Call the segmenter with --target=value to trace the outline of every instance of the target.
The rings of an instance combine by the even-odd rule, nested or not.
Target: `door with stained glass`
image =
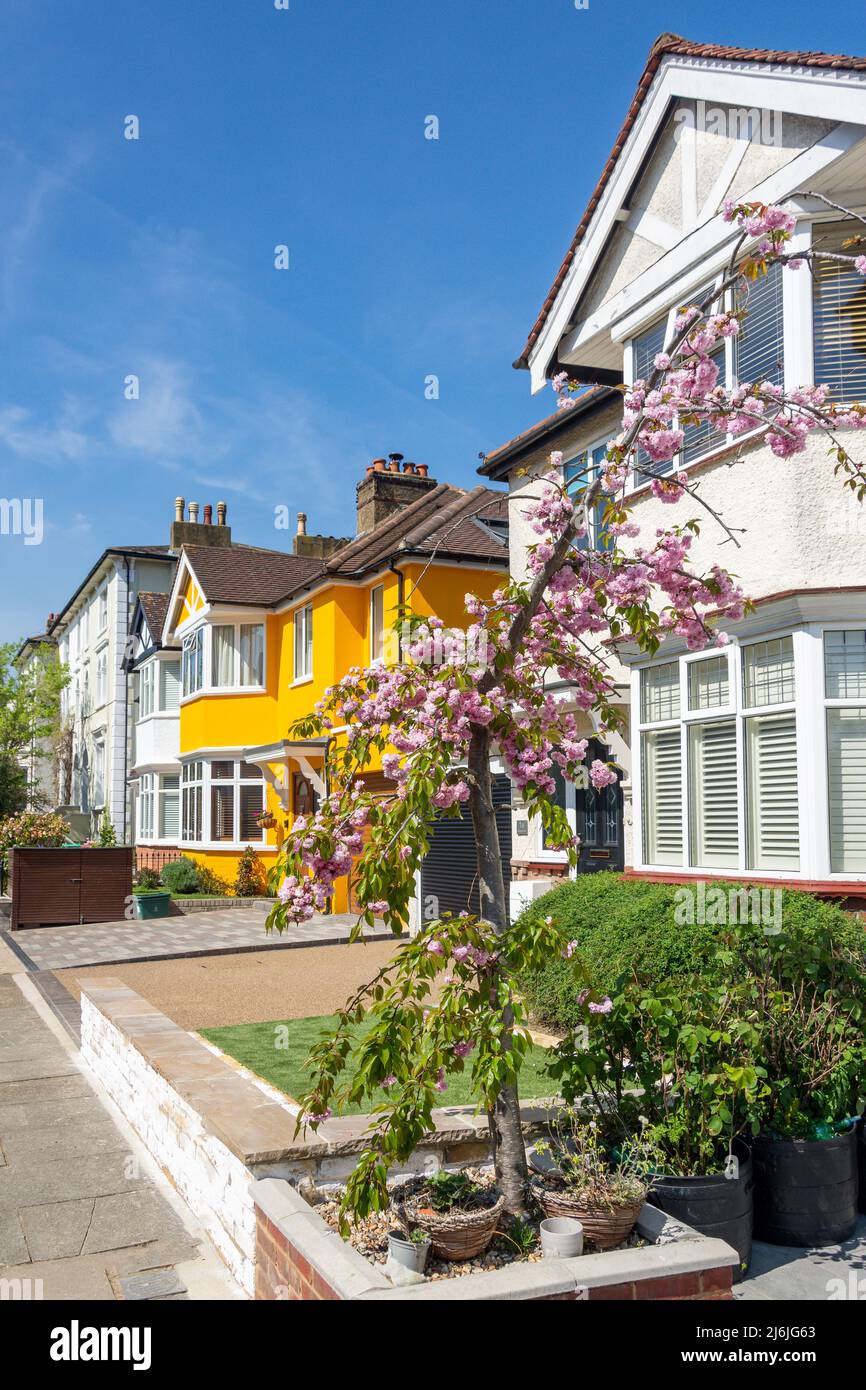
[[[596,790],[589,780],[588,771],[592,762],[597,759],[606,763],[611,761],[611,750],[598,739],[590,739],[584,763],[587,770],[586,786],[575,788],[576,812],[576,832],[580,839],[578,874],[603,870],[621,871],[624,867],[623,810],[622,773],[618,773],[617,782]]]

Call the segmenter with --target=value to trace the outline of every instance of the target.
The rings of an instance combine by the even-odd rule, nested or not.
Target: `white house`
[[[584,844],[579,870],[623,865],[629,873],[678,881],[712,876],[801,886],[843,897],[866,897],[866,513],[835,476],[826,440],[816,434],[804,454],[780,461],[756,434],[734,440],[692,425],[680,460],[706,500],[738,534],[736,549],[707,514],[691,556],[698,569],[716,561],[737,574],[756,611],[728,629],[731,646],[693,655],[671,638],[652,660],[623,645],[609,651],[629,732],[609,748],[623,772],[621,786],[601,794],[562,790]],[[795,246],[833,248],[864,227],[838,210],[866,213],[866,59],[697,45],[667,34],[655,43],[616,143],[516,366],[528,370],[535,392],[560,369],[588,386],[574,410],[549,417],[486,457],[480,472],[511,484],[511,569],[522,574],[529,534],[522,503],[553,450],[563,451],[566,477],[578,458],[601,456],[622,415],[621,384],[646,374],[677,308],[718,282],[736,234],[719,214],[724,199],[785,203],[797,216]],[[823,262],[814,271],[774,271],[751,288],[745,331],[728,341],[719,361],[727,384],[761,377],[794,385],[827,382],[836,401],[866,400],[866,281],[841,263]],[[514,818],[512,906],[544,889],[567,869],[517,807]],[[664,507],[637,474],[631,481],[636,520],[645,534],[701,511],[695,504]],[[853,454],[866,452],[863,437],[850,441]]]

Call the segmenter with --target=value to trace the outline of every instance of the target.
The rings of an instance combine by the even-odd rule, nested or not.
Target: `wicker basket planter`
[[[630,1204],[610,1209],[605,1206],[588,1204],[564,1190],[534,1185],[533,1190],[547,1217],[569,1217],[580,1221],[584,1228],[585,1237],[599,1250],[607,1251],[623,1243],[631,1234],[643,1205],[642,1198]]]
[[[404,1228],[418,1227],[430,1237],[434,1255],[451,1262],[470,1259],[484,1252],[494,1236],[504,1204],[504,1197],[499,1197],[494,1205],[467,1210],[454,1209],[441,1211],[410,1201],[401,1209],[401,1218]]]

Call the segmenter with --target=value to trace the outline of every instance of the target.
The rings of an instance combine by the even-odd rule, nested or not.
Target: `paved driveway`
[[[259,952],[346,942],[356,919],[348,913],[318,916],[301,926],[291,926],[281,935],[265,933],[266,906],[260,908],[224,909],[166,918],[153,923],[126,920],[99,924],[40,927],[4,933],[4,939],[28,970],[53,970],[112,963],[170,959],[252,951]],[[364,933],[368,939],[393,940],[390,931],[378,923]]]

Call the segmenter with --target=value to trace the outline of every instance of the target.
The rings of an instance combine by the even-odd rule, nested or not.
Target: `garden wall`
[[[339,1184],[351,1171],[363,1144],[368,1117],[337,1117],[323,1124],[316,1135],[304,1131],[296,1137],[294,1109],[118,980],[81,978],[81,982],[81,1047],[84,1060],[105,1087],[207,1233],[244,1292],[259,1299],[349,1299],[357,1297],[443,1299],[712,1298],[729,1297],[734,1252],[720,1241],[704,1239],[646,1207],[641,1217],[647,1238],[660,1244],[568,1260],[512,1265],[494,1272],[395,1289],[379,1270],[343,1242],[296,1190],[304,1179],[322,1189]],[[490,1158],[486,1120],[465,1106],[433,1111],[434,1128],[398,1175],[471,1165]],[[522,1115],[526,1135],[544,1130],[549,1112],[541,1105],[523,1104]]]

